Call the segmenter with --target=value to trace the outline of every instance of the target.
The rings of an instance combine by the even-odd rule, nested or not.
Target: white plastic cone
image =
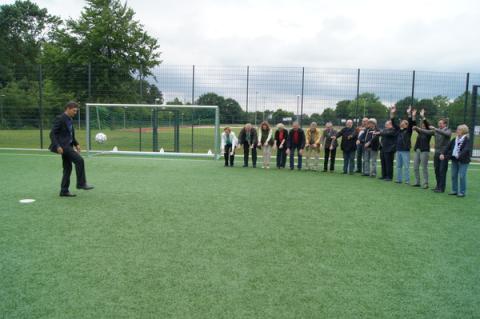
[[[114,146],[112,151],[114,152],[118,152],[118,147],[116,146]]]
[[[162,153],[164,153],[164,149],[162,147],[159,152]]]

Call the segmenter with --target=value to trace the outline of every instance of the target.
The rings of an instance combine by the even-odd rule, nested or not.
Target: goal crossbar
[[[212,105],[180,105],[158,104],[130,104],[108,103],[86,103],[86,138],[87,154],[89,155],[95,152],[91,150],[90,109],[92,107],[112,107],[135,108],[157,108],[163,110],[168,110],[189,109],[193,110],[198,109],[210,109],[215,111],[214,145],[214,150],[213,154],[186,153],[166,152],[154,152],[118,151],[107,151],[102,153],[122,154],[139,155],[139,154],[165,156],[182,156],[203,157],[207,157],[217,159],[220,157],[220,141],[219,137],[220,133],[220,126],[219,107]]]

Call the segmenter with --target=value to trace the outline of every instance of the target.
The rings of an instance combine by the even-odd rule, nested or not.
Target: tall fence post
[[[86,131],[87,145],[87,151],[90,151],[91,147],[91,142],[90,121],[90,113],[89,115],[90,110],[88,106],[86,106],[86,110],[85,119],[86,123],[85,124]],[[92,98],[91,71],[91,63],[88,63],[88,67],[87,68],[88,72],[87,85],[88,93],[87,102],[92,102]]]
[[[472,98],[471,102],[472,106],[472,115],[470,131],[470,142],[472,146],[474,149],[475,127],[477,123],[476,122],[476,115],[478,104],[477,106],[478,90],[479,86],[478,85],[474,85],[472,89]]]
[[[358,116],[359,102],[360,88],[360,68],[358,68],[357,71],[357,80],[356,95],[356,99],[355,116],[356,125],[357,127],[359,123]]]
[[[411,97],[411,104],[412,108],[416,105],[414,105],[415,103],[414,99],[415,97],[415,88],[416,76],[416,72],[417,71],[413,70],[412,76],[412,80]]]
[[[39,120],[40,140],[40,148],[43,149],[43,73],[42,66],[40,63],[39,68]]]
[[[468,103],[469,89],[469,85],[470,73],[467,73],[466,76],[466,86],[465,91],[464,108],[464,121],[462,122],[466,123],[467,121],[467,112]]]
[[[191,100],[191,104],[194,105],[195,103],[195,65],[193,65],[192,68],[192,82],[191,95],[192,93]],[[194,125],[195,109],[192,109],[192,114],[191,133],[191,151],[193,154],[194,150]]]
[[[247,66],[247,71],[246,88],[246,111],[248,117],[249,96],[249,66]],[[248,122],[248,119],[247,120]]]
[[[303,115],[304,97],[304,83],[305,67],[302,67],[302,73],[301,90],[301,96],[300,119],[300,127],[303,127]]]

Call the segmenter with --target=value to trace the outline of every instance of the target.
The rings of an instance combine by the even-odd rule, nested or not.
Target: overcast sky
[[[177,0],[130,0],[127,4],[135,10],[137,19],[141,21],[150,34],[157,38],[161,46],[163,61],[168,64],[227,65],[304,66],[317,67],[406,69],[480,72],[480,30],[479,26],[480,0],[405,0],[399,1],[377,0],[311,0],[258,0],[254,1],[210,0],[195,1]],[[32,0],[51,12],[64,18],[78,17],[85,1],[71,0]],[[1,4],[14,2],[0,0]]]

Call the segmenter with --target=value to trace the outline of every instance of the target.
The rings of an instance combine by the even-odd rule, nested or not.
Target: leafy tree
[[[95,88],[94,96],[96,101],[142,101],[139,95],[139,76],[141,81],[147,76],[152,75],[151,69],[161,63],[158,41],[148,35],[141,24],[134,17],[134,11],[119,0],[88,0],[86,5],[78,19],[68,19],[64,28],[58,28],[53,37],[54,41],[45,46],[42,62],[50,65],[50,75],[56,82],[60,86],[66,90],[73,90],[82,98],[86,98],[88,71],[86,65],[92,63],[92,88]]]
[[[437,113],[441,116],[447,116],[447,109],[450,103],[450,99],[446,96],[439,95],[434,97],[433,96],[432,100],[437,109]]]
[[[328,122],[336,123],[337,116],[335,110],[331,108],[326,108],[323,112],[321,116],[322,121],[324,124]]]
[[[47,9],[43,9],[28,0],[22,1],[17,0],[12,4],[0,5],[0,85],[5,86],[9,80],[19,80],[26,77],[30,80],[36,80],[38,74],[36,64],[40,56],[43,44],[50,39],[53,30],[58,26],[61,21],[59,18],[49,14]]]
[[[396,113],[399,118],[406,118],[407,116],[406,111],[408,108],[408,107],[412,105],[416,107],[418,100],[414,98],[413,101],[411,96],[408,96],[396,102],[395,104],[397,111]]]
[[[435,118],[439,110],[432,99],[422,99],[416,103],[415,108],[418,110],[424,109],[427,115],[431,118]]]
[[[351,111],[350,106],[351,100],[342,100],[338,102],[337,102],[335,111],[336,115],[339,119],[346,119],[350,117],[351,117]]]
[[[283,110],[280,108],[279,107],[272,115],[272,123],[279,123],[283,122],[283,118],[290,118],[294,119],[295,117],[294,113],[289,111]]]

